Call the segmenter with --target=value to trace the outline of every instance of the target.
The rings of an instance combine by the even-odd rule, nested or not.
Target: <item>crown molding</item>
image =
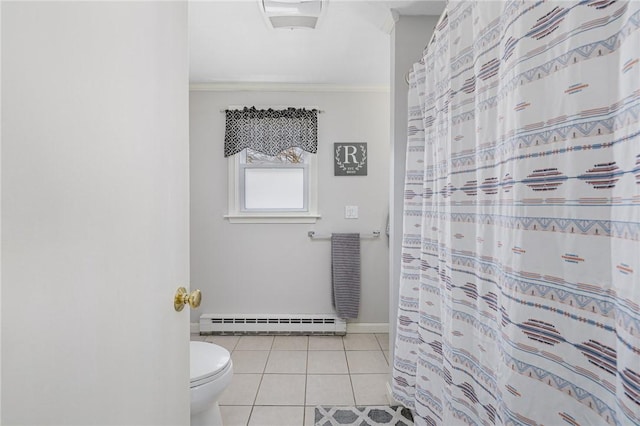
[[[292,92],[375,92],[390,93],[390,86],[367,86],[345,85],[321,84],[276,83],[193,83],[189,85],[189,91],[211,91],[215,92],[234,91],[251,91]]]

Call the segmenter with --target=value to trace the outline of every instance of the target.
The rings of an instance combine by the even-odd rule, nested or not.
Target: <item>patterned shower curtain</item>
[[[411,74],[401,282],[393,377],[394,397],[415,411],[417,425],[621,425],[640,423],[640,1],[590,0],[586,1],[449,1],[447,15],[436,28],[434,39]]]

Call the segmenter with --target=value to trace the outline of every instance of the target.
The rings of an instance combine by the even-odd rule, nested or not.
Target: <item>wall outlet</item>
[[[358,217],[358,206],[345,206],[345,218],[348,219],[357,219]]]

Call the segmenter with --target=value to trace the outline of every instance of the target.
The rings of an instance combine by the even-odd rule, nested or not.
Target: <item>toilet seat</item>
[[[203,342],[191,342],[190,347],[190,387],[193,388],[212,381],[218,377],[226,374],[231,367],[231,359],[230,354],[226,349],[214,344]]]

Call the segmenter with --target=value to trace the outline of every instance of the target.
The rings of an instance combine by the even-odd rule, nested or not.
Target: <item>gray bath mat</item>
[[[333,426],[338,425],[369,426],[389,425],[398,426],[413,426],[413,418],[409,409],[398,406],[368,406],[364,407],[315,407],[315,426]]]

